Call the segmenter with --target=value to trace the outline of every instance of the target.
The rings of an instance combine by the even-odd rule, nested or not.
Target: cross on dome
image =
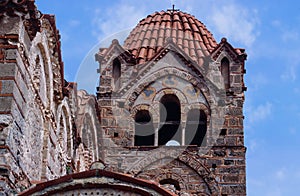
[[[167,11],[171,11],[169,12],[174,13],[176,11],[180,11],[180,9],[175,9],[175,5],[173,3],[172,8],[173,9],[167,9]]]

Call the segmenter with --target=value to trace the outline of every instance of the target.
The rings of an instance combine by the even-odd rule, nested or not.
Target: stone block
[[[15,85],[13,80],[2,80],[1,82],[2,86],[1,84],[2,87],[0,91],[0,94],[12,94],[13,92],[14,85]]]
[[[234,165],[234,160],[224,160],[224,165]]]
[[[227,156],[226,155],[226,151],[224,150],[216,150],[213,152],[214,156],[221,157]]]
[[[13,99],[12,97],[0,97],[0,112],[9,112],[11,111],[11,107]]]
[[[18,34],[19,32],[20,24],[20,20],[21,20],[19,16],[15,16],[17,17],[11,17],[7,20],[8,19],[4,20],[2,18],[0,21],[0,27],[1,25],[0,31],[0,35],[11,34]]]
[[[17,67],[15,63],[0,63],[0,77],[11,77],[15,76],[16,68]]]
[[[219,146],[224,146],[225,144],[224,138],[218,138],[216,141],[216,145]]]
[[[228,135],[243,135],[244,133],[243,129],[229,129],[228,131]]]
[[[229,156],[236,157],[243,157],[244,155],[245,154],[243,150],[229,150]]]
[[[222,194],[237,195],[246,195],[246,189],[245,185],[241,185],[243,184],[239,185],[228,185],[222,186]]]
[[[236,142],[237,144],[236,139],[235,137],[226,137],[225,140],[226,145],[229,146],[236,146]]]
[[[241,83],[242,82],[242,78],[241,75],[238,75],[234,76],[234,82],[237,83]]]
[[[10,50],[6,50],[6,59],[9,60],[13,60],[17,58],[17,51],[18,53],[17,49],[8,49]]]
[[[239,65],[234,65],[230,67],[230,72],[240,72],[241,70]]]
[[[227,183],[236,183],[240,181],[239,176],[237,175],[224,175],[223,177],[223,181]]]
[[[219,171],[220,174],[227,174],[225,175],[230,174],[239,174],[240,172],[240,168],[234,167],[227,167],[225,168],[220,168]]]

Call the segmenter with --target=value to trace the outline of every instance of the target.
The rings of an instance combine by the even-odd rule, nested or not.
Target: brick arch
[[[135,89],[129,96],[125,103],[125,107],[130,111],[134,105],[134,104],[138,97],[142,92],[142,91],[154,82],[168,75],[173,75],[184,80],[189,83],[198,88],[204,96],[206,100],[211,100],[211,97],[209,89],[206,84],[206,81],[203,79],[193,75],[189,73],[178,69],[179,68],[174,68],[166,67],[152,74],[143,80],[142,79],[142,83],[138,85]],[[211,101],[207,101],[208,105]]]
[[[127,172],[135,176],[155,162],[162,159],[171,159],[169,158],[175,159],[183,163],[188,166],[196,172],[204,181],[207,185],[210,190],[212,195],[217,195],[219,194],[219,190],[217,181],[216,181],[215,177],[206,166],[202,163],[201,162],[201,157],[194,154],[190,154],[189,152],[185,151],[182,153],[180,153],[180,149],[174,148],[174,151],[169,152],[165,150],[160,149],[153,151],[148,155],[150,156],[145,156],[144,158],[133,164],[132,163],[133,167],[129,168]]]
[[[187,114],[190,110],[194,109],[203,110],[207,117],[207,123],[209,124],[211,116],[211,112],[209,107],[202,103],[195,103],[197,104],[192,104],[188,105],[185,109],[184,107],[184,112]]]
[[[141,110],[148,110],[152,115],[154,119],[154,116],[158,116],[158,115],[157,111],[153,108],[153,106],[146,104],[138,104],[140,105],[135,105],[132,109],[130,114],[132,118],[134,118],[137,112]]]
[[[159,174],[154,177],[155,181],[160,182],[162,180],[170,178],[177,181],[179,184],[181,190],[187,190],[187,187],[185,182],[182,177],[178,174],[174,173],[169,173],[163,170],[163,171],[159,173]]]
[[[73,126],[71,114],[71,110],[68,103],[68,98],[64,98],[61,104],[58,106],[57,111],[57,118],[56,122],[57,132],[57,136],[59,136],[61,134],[65,134],[66,138],[63,138],[63,141],[61,141],[62,145],[67,145],[65,146],[61,146],[65,148],[66,152],[65,152],[68,157],[64,157],[67,159],[70,159],[73,155],[73,140],[72,142],[73,134]],[[63,127],[66,131],[66,133],[61,133],[60,126],[61,128],[61,117],[65,118],[66,122],[65,127]]]
[[[158,92],[157,93],[154,99],[155,102],[159,102],[164,95],[172,95],[170,94],[176,95],[178,99],[179,99],[181,103],[186,104],[188,103],[187,99],[183,92],[182,92],[179,90],[175,88],[165,88],[160,91]]]

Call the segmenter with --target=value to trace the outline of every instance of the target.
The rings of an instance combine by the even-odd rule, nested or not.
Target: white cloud
[[[78,27],[80,25],[80,21],[78,20],[73,20],[69,21],[69,24],[67,24],[71,27]]]
[[[95,12],[95,18],[93,22],[94,25],[96,26],[93,33],[95,35],[98,37],[99,41],[106,37],[110,36],[121,31],[126,30],[133,27],[138,23],[140,19],[144,18],[147,15],[142,7],[136,7],[123,3],[125,4],[118,4],[117,6],[113,6],[106,9],[107,10],[103,10],[97,9]]]
[[[282,40],[285,42],[289,42],[298,41],[299,39],[299,33],[297,31],[293,30],[286,30],[288,31],[284,31],[282,34]]]
[[[291,82],[295,81],[297,77],[296,72],[296,65],[294,64],[292,64],[288,66],[287,67],[284,73],[280,76],[283,81],[291,81]]]
[[[253,152],[257,149],[258,145],[257,141],[253,139],[249,141],[249,147],[252,152]]]
[[[282,190],[278,187],[274,187],[271,189],[272,188],[268,189],[268,191],[266,195],[267,196],[282,196],[283,194],[282,195]]]
[[[259,34],[256,27],[258,23],[257,14],[257,10],[249,10],[246,8],[234,3],[225,5],[221,6],[216,6],[213,10],[211,18],[212,18],[212,22],[216,28],[219,33],[227,37],[232,40],[243,44],[249,48],[254,42]]]
[[[281,168],[275,172],[275,176],[277,180],[284,180],[286,177],[287,172],[286,168]]]
[[[252,108],[254,107],[250,107],[246,108],[246,111],[248,115],[249,122],[251,123],[263,120],[267,118],[267,117],[271,115],[272,109],[272,104],[268,102],[267,103],[259,105],[259,106]]]
[[[259,72],[254,74],[250,76],[249,77],[250,82],[249,87],[249,89],[250,87],[252,91],[258,90],[264,88],[265,88],[265,86],[269,84],[269,80],[267,76],[266,77],[265,73],[263,73]]]

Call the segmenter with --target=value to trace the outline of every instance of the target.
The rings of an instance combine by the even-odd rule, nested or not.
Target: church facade
[[[203,23],[190,14],[175,9],[153,13],[139,22],[122,45],[115,39],[108,48],[100,48],[94,59],[100,64],[98,70],[100,81],[96,95],[89,95],[85,90],[77,90],[76,83],[66,81],[60,48],[60,36],[55,24],[55,16],[40,13],[32,0],[6,0],[0,3],[0,170],[0,193],[11,195],[17,194],[26,195],[155,195],[246,195],[246,170],[243,122],[243,109],[245,85],[244,81],[246,53],[244,49],[235,48],[224,38],[218,43]]]

